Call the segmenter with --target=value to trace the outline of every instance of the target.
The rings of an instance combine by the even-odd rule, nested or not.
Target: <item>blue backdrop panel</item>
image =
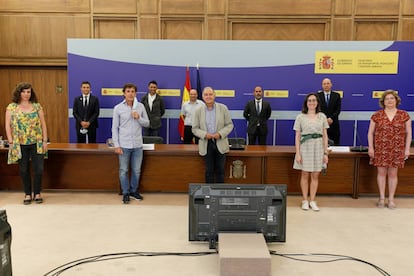
[[[333,90],[343,90],[341,121],[341,145],[358,144],[355,133],[356,128],[362,142],[366,146],[367,124],[372,113],[379,108],[377,99],[372,99],[372,91],[391,88],[399,91],[402,102],[400,108],[411,112],[414,106],[413,97],[414,85],[411,68],[414,63],[414,42],[371,41],[367,42],[299,41],[224,41],[114,40],[68,39],[68,59],[70,142],[76,142],[76,137],[72,113],[73,99],[80,94],[80,83],[85,80],[91,81],[93,94],[99,97],[101,108],[100,125],[96,139],[101,143],[111,136],[112,108],[122,100],[122,96],[104,96],[100,94],[101,88],[121,88],[127,81],[137,85],[139,100],[147,91],[148,81],[156,80],[160,89],[182,89],[184,85],[186,65],[190,66],[192,88],[196,88],[196,64],[200,65],[200,78],[202,87],[209,86],[219,90],[235,90],[235,97],[217,97],[217,101],[226,104],[230,110],[239,137],[246,137],[246,123],[242,116],[245,103],[253,98],[252,92],[255,86],[259,85],[268,90],[289,90],[288,98],[266,98],[271,104],[273,111],[269,126],[268,145],[294,145],[293,121],[301,109],[305,95],[320,89],[323,78],[330,77],[333,83]],[[329,74],[323,75],[314,73],[315,51],[399,51],[399,63],[398,74]],[[177,127],[182,98],[181,96],[164,96],[167,113],[163,116],[161,134],[167,143],[180,143]],[[234,138],[235,132],[229,136]]]

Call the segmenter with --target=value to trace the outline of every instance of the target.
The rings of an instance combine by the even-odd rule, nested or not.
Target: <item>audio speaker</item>
[[[0,210],[0,275],[9,276],[13,275],[12,274],[11,251],[11,227],[7,220],[6,210]]]

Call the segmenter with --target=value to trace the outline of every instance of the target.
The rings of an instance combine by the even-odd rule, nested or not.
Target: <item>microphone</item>
[[[354,129],[359,146],[356,146],[350,147],[350,151],[353,152],[368,152],[368,148],[367,146],[363,146],[362,143],[361,139],[359,135],[357,127],[357,123],[355,121],[354,128]]]
[[[232,150],[244,150],[245,148],[245,139],[243,144],[243,140],[245,138],[239,138],[237,134],[237,129],[234,124],[234,128],[235,137],[233,138],[228,138],[231,151]]]

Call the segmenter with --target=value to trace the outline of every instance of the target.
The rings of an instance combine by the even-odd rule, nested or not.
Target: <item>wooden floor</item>
[[[42,193],[44,200],[44,204],[48,204],[57,205],[61,204],[68,205],[83,205],[87,204],[96,205],[117,205],[122,204],[122,197],[116,193],[112,192],[105,192],[95,191],[91,192],[79,191],[62,191],[46,191]],[[319,195],[317,198],[318,204],[321,209],[324,207],[345,207],[374,208],[377,200],[377,196],[365,196],[354,199],[347,195],[342,196],[324,195]],[[165,205],[186,206],[188,203],[188,195],[185,193],[143,193],[144,201],[131,201],[131,204],[148,205]],[[13,191],[0,191],[0,207],[9,204],[22,204],[24,196],[23,192]],[[397,197],[396,200],[397,207],[406,208],[414,208],[414,197]],[[301,198],[299,195],[288,195],[287,206],[300,206]]]

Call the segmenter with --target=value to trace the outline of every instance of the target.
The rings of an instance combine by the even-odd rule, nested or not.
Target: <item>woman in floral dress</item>
[[[25,195],[23,202],[26,205],[30,204],[33,200],[37,203],[42,203],[41,190],[41,184],[43,172],[44,156],[47,151],[47,132],[44,114],[42,107],[37,101],[37,97],[30,83],[19,83],[16,87],[13,93],[12,103],[7,106],[5,120],[5,125],[7,137],[9,145],[8,164],[19,163],[19,172],[23,183]],[[32,178],[30,172],[30,164],[30,160],[33,167],[34,176],[33,179],[33,191],[32,188]]]
[[[398,182],[398,169],[404,167],[405,160],[407,160],[410,154],[410,147],[412,136],[411,120],[409,114],[405,111],[401,110],[397,108],[401,101],[397,93],[393,90],[386,90],[382,95],[379,101],[380,106],[384,109],[375,112],[371,117],[368,133],[368,142],[369,148],[368,153],[372,164],[377,167],[377,182],[380,196],[376,206],[381,208],[385,207],[385,189],[388,175],[388,208],[392,209],[396,208],[394,197]]]

